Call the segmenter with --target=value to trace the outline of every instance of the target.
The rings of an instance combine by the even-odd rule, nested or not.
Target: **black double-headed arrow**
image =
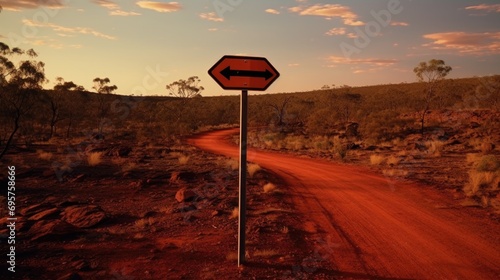
[[[233,77],[248,77],[263,78],[266,80],[271,79],[269,78],[273,77],[273,73],[271,72],[267,69],[265,71],[261,71],[241,70],[233,70],[228,66],[220,72],[225,78],[229,80]]]

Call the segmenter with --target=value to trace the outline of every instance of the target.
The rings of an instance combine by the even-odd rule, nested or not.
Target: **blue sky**
[[[12,47],[33,48],[39,53],[39,59],[46,63],[46,73],[50,81],[45,87],[52,88],[57,76],[91,89],[94,77],[109,77],[120,94],[150,94],[167,95],[165,84],[197,75],[205,89],[202,94],[206,96],[238,93],[233,91],[223,91],[207,74],[208,69],[224,55],[265,56],[282,75],[266,92],[272,93],[301,91],[318,89],[327,84],[359,86],[377,84],[411,82],[417,80],[412,70],[419,62],[435,58],[442,59],[453,68],[450,78],[500,74],[500,5],[498,1],[364,0],[324,1],[302,0],[222,0],[174,1],[53,0],[13,1],[0,0],[3,10],[0,16],[0,40]]]

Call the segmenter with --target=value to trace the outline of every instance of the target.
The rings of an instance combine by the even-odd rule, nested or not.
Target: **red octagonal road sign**
[[[229,90],[251,90],[264,91],[280,76],[279,72],[275,69],[267,59],[262,57],[236,56],[226,55],[221,58],[208,72],[211,77],[224,89]]]

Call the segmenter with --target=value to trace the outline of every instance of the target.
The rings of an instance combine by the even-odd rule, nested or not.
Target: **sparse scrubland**
[[[479,153],[498,157],[500,118],[500,95],[498,91],[500,76],[440,80],[431,99],[427,99],[425,83],[409,83],[371,86],[353,88],[346,86],[296,93],[253,95],[249,98],[249,116],[250,120],[249,145],[257,148],[302,154],[350,163],[360,163],[372,166],[388,176],[396,173],[398,178],[413,179],[463,192],[464,186],[470,183],[464,175],[453,176],[439,167],[455,167],[463,174],[469,174],[458,158],[470,153]],[[87,144],[114,139],[135,141],[137,146],[147,146],[154,142],[180,143],[183,136],[207,130],[237,126],[239,121],[239,98],[234,96],[179,98],[154,96],[150,97],[124,96],[103,93],[95,94],[76,88],[69,89],[59,86],[56,90],[34,91],[29,94],[31,111],[18,120],[19,129],[11,141],[12,153],[21,149],[37,149],[39,158],[54,162],[49,152],[42,147],[53,145],[63,149],[68,158],[84,153],[89,166],[100,164],[99,154],[83,150]],[[54,123],[47,117],[51,111],[51,100],[56,100],[59,107],[59,120]],[[0,131],[0,144],[5,147],[13,128],[6,124]],[[190,155],[175,154],[180,165],[188,163]],[[12,115],[0,114],[3,123],[13,125]],[[73,164],[70,159],[67,165],[63,160],[57,168],[71,170]],[[103,106],[110,108],[102,119],[96,118]],[[425,121],[422,132],[421,108],[426,106]],[[226,160],[228,164],[237,169],[237,161]],[[132,168],[134,163],[125,163],[124,170]],[[493,191],[490,195],[492,200],[496,199]]]
[[[235,96],[201,97],[202,87],[196,87],[189,98],[175,94],[175,88],[186,82],[199,83],[197,76],[168,86],[172,97],[150,96],[124,96],[112,94],[117,88],[106,78],[93,80],[96,93],[89,92],[71,82],[59,78],[53,90],[42,90],[45,81],[43,64],[27,61],[25,67],[39,74],[36,81],[21,71],[16,72],[18,80],[2,82],[0,121],[0,159],[8,165],[15,165],[19,173],[19,204],[32,205],[21,213],[23,218],[18,229],[27,242],[44,241],[44,250],[35,251],[36,258],[27,260],[27,279],[42,270],[49,274],[56,270],[58,278],[77,270],[83,275],[101,278],[130,277],[126,268],[132,258],[142,257],[151,273],[159,273],[167,261],[176,261],[189,252],[190,259],[201,261],[214,252],[212,271],[198,272],[206,279],[232,279],[234,275],[218,269],[221,263],[233,263],[237,212],[237,160],[205,154],[185,144],[186,136],[205,131],[238,126],[239,120],[239,98]],[[257,148],[350,164],[364,165],[394,180],[412,180],[438,188],[454,199],[459,206],[476,207],[496,220],[500,211],[500,76],[439,80],[430,95],[425,82],[356,87],[343,86],[305,92],[253,95],[249,99],[249,145]],[[249,164],[249,232],[250,257],[290,266],[307,258],[300,222],[293,212],[292,204],[281,179],[256,164]],[[56,260],[50,258],[61,255],[61,250],[81,249],[89,244],[107,245],[96,249],[98,256],[82,250],[83,257],[75,253]],[[256,275],[248,274],[248,278],[275,272],[267,268],[256,268]],[[50,268],[54,262],[67,263],[68,268]],[[108,251],[112,247],[119,250],[115,260],[111,258]],[[3,57],[14,54],[2,44]],[[34,252],[30,247],[21,252],[26,256]],[[26,82],[24,88],[14,83],[20,79]],[[160,265],[149,263],[152,259],[161,260]],[[266,245],[280,245],[269,250]]]

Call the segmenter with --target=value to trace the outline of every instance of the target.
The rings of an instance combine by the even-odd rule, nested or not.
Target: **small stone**
[[[59,241],[61,238],[61,236],[68,236],[77,233],[77,229],[73,226],[63,221],[59,220],[40,220],[33,225],[28,232],[28,235],[32,235],[31,241],[45,240],[54,241]]]
[[[102,221],[106,216],[105,212],[99,207],[95,205],[81,206],[71,206],[65,209],[63,216],[63,219],[70,224],[75,226],[79,228],[88,228],[94,226]]]
[[[37,221],[47,219],[54,218],[58,216],[60,212],[57,208],[50,208],[52,209],[45,210],[38,213],[32,216],[27,220],[30,220]]]
[[[179,203],[193,200],[196,196],[196,194],[194,191],[186,189],[187,188],[180,188],[182,189],[178,190],[175,196],[176,199]]]

